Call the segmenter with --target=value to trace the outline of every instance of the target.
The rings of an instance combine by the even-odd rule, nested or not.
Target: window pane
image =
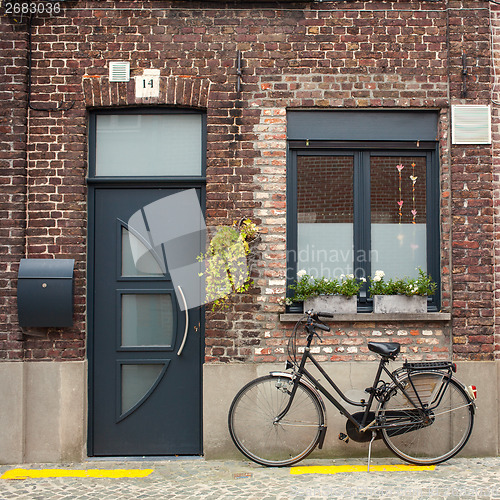
[[[372,156],[370,162],[371,202],[371,262],[372,274],[377,270],[383,270],[388,278],[416,277],[418,267],[427,270],[426,251],[426,224],[427,220],[426,207],[426,157],[416,157]]]
[[[170,294],[123,294],[121,302],[122,312],[121,310],[122,320],[121,330],[122,336],[122,347],[143,346],[163,346],[168,347],[172,345],[174,332],[173,325],[173,313],[172,298]]]
[[[125,277],[150,276],[162,276],[165,274],[160,266],[162,264],[162,258],[156,250],[149,248],[133,234],[126,229],[122,227],[122,266],[121,275]]]
[[[298,156],[297,161],[298,251],[297,257],[298,269],[304,269],[313,276],[331,278],[353,273],[353,156]]]
[[[200,176],[202,168],[202,120],[199,114],[165,114],[137,115],[123,114],[109,115],[97,115],[96,124],[96,176]]]
[[[121,413],[124,414],[140,402],[152,387],[162,372],[163,364],[124,364],[121,368],[122,384],[122,396]]]

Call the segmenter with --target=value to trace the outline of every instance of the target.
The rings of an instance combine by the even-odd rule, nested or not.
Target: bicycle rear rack
[[[403,365],[403,369],[410,371],[415,371],[438,370],[450,370],[456,373],[456,365],[449,361],[440,361],[418,362],[411,362],[405,361]]]
[[[405,360],[401,369],[397,370],[402,374],[406,372],[410,385],[405,394],[409,401],[416,406],[429,409],[435,408],[439,405],[452,377],[452,372],[456,372],[456,364],[449,361],[410,362]],[[412,378],[415,372],[424,372],[426,371],[437,371],[442,373],[441,383],[438,388],[431,380],[427,381],[425,380],[419,381]]]

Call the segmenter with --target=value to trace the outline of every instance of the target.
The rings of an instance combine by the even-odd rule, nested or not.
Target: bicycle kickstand
[[[368,455],[368,461],[367,472],[370,472],[371,453],[372,444],[376,437],[376,431],[372,430],[372,437],[369,444]]]

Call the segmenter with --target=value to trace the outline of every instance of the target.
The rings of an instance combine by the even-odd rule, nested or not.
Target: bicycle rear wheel
[[[401,382],[407,393],[408,397],[399,389],[383,404],[379,415],[381,423],[388,426],[381,431],[383,439],[388,448],[405,461],[419,465],[428,465],[440,463],[456,455],[467,442],[472,431],[474,416],[474,407],[466,393],[460,385],[442,373],[434,372],[420,372],[411,375],[412,386],[407,375]],[[428,412],[415,407],[410,400],[420,407],[414,390],[416,390],[423,404],[429,408]]]
[[[276,422],[276,417],[285,409],[290,399],[293,384],[292,377],[267,375],[254,380],[243,387],[235,397],[230,407],[228,419],[229,430],[234,443],[243,454],[254,462],[267,466],[287,466],[295,463],[306,457],[316,446],[324,426],[325,418],[322,405],[314,393],[303,383],[299,381],[290,409],[282,419]]]

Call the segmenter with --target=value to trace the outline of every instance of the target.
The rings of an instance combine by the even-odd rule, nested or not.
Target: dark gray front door
[[[201,454],[201,384],[202,340],[200,307],[186,310],[180,302],[185,298],[171,279],[165,245],[151,246],[139,228],[134,227],[134,214],[142,214],[145,206],[182,190],[157,188],[102,188],[94,189],[94,204],[90,227],[94,228],[92,325],[91,330],[91,414],[90,451],[95,456]],[[201,250],[201,239],[191,237],[185,251],[186,262],[195,261]]]

